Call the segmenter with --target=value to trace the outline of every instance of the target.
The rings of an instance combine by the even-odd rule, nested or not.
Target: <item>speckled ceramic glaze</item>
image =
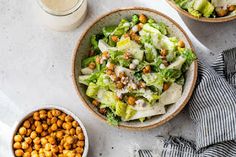
[[[202,17],[198,18],[192,15],[188,12],[184,10],[178,6],[176,4],[173,0],[166,0],[172,7],[180,13],[183,14],[183,15],[195,20],[205,22],[216,23],[225,22],[229,21],[234,20],[236,19],[236,15],[230,15],[223,17],[214,18],[210,18]]]
[[[89,49],[91,35],[101,33],[103,27],[111,25],[117,25],[122,18],[126,18],[130,19],[133,14],[144,14],[149,17],[157,21],[161,21],[165,23],[168,27],[169,32],[171,36],[175,36],[182,40],[186,43],[186,47],[192,48],[192,44],[186,34],[180,26],[168,17],[157,11],[145,8],[129,8],[123,9],[113,11],[101,17],[90,26],[85,32],[80,39],[77,44],[74,51],[74,55],[72,68],[73,78],[76,90],[83,101],[86,107],[100,119],[106,122],[106,117],[102,116],[92,104],[90,99],[85,95],[86,87],[78,82],[78,77],[81,73],[81,60],[87,57]],[[167,113],[163,115],[153,117],[150,119],[142,123],[138,121],[124,122],[120,123],[119,127],[137,130],[153,128],[161,125],[171,119],[179,113],[184,107],[187,103],[190,98],[194,88],[197,76],[197,60],[190,66],[190,68],[186,74],[186,83],[185,83],[182,96],[178,102],[172,105],[167,108]]]

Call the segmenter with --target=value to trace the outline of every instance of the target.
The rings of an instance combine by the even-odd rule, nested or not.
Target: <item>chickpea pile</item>
[[[78,123],[78,122],[74,120],[71,116],[66,114],[59,110],[55,109],[49,110],[41,110],[34,112],[32,116],[24,121],[19,128],[17,132],[14,136],[14,140],[13,147],[15,154],[15,156],[20,157],[80,157],[82,156],[85,143],[85,138],[81,128]]]

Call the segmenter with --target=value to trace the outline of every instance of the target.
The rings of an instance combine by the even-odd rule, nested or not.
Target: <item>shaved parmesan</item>
[[[175,103],[179,100],[182,95],[182,86],[175,83],[173,83],[169,88],[169,89],[162,93],[159,100],[159,103],[165,106],[166,105]]]

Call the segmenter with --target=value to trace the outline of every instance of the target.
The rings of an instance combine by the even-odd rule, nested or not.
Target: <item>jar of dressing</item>
[[[39,16],[43,23],[49,27],[55,30],[60,31],[69,31],[74,29],[78,27],[83,21],[86,15],[87,11],[87,0],[37,0],[39,5],[40,6],[38,10],[39,12]]]

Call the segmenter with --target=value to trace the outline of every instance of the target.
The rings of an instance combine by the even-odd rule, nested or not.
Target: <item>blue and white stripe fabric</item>
[[[201,61],[199,63],[199,73],[198,82],[196,88],[190,101],[188,105],[190,117],[193,121],[195,125],[196,129],[196,142],[186,140],[180,137],[171,137],[168,139],[164,140],[164,144],[162,153],[161,157],[236,157],[236,48],[230,50],[224,51],[217,59],[211,67],[205,63]],[[152,157],[158,157],[160,156],[153,155]],[[143,157],[148,157],[144,155]]]

